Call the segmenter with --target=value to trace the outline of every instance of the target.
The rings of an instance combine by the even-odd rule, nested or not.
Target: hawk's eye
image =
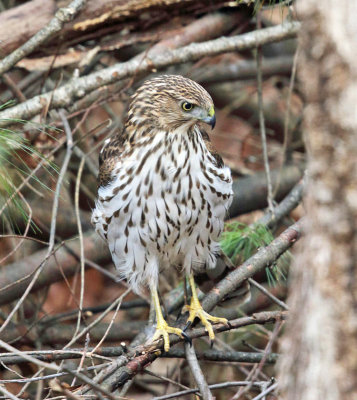
[[[194,104],[187,102],[183,102],[182,105],[182,109],[185,111],[189,111],[193,109],[194,108]]]

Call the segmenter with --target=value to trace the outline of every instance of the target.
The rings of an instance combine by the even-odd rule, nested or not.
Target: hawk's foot
[[[203,310],[202,306],[199,301],[194,280],[193,273],[189,277],[189,281],[192,293],[190,305],[185,305],[183,308],[183,312],[189,312],[189,316],[187,322],[185,330],[191,325],[196,317],[200,319],[205,328],[208,333],[210,340],[213,341],[215,336],[211,322],[214,323],[222,323],[228,325],[230,324],[226,318],[216,317],[209,314]]]
[[[191,338],[185,333],[181,329],[169,326],[163,316],[161,309],[159,298],[156,287],[154,284],[151,288],[152,296],[153,303],[155,308],[157,324],[156,326],[156,330],[153,337],[151,341],[155,341],[162,337],[164,341],[164,348],[165,352],[168,352],[170,348],[169,334],[175,334],[181,337],[187,342],[192,343]]]
[[[160,318],[157,323],[156,331],[155,332],[152,341],[155,341],[162,337],[164,341],[164,348],[165,352],[168,352],[170,348],[169,334],[175,334],[181,337],[186,339],[186,337],[188,337],[181,329],[169,326],[165,320]]]
[[[211,322],[214,324],[217,323],[230,324],[226,318],[216,317],[211,315],[204,311],[201,305],[198,300],[192,297],[190,305],[185,305],[182,312],[189,312],[189,316],[187,322],[187,328],[191,325],[196,317],[200,319],[205,328],[208,333],[210,340],[213,341],[215,336]]]

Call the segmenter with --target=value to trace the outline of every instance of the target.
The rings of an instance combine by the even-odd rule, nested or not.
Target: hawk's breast
[[[189,268],[213,267],[215,263],[215,254],[218,249],[218,241],[223,228],[223,220],[232,199],[232,182],[229,168],[218,166],[215,159],[206,147],[199,131],[194,131],[190,136],[181,132],[172,133],[160,132],[152,137],[144,139],[133,149],[124,151],[120,160],[113,170],[111,184],[99,189],[99,198],[92,219],[100,235],[107,240],[116,266],[122,275],[130,280],[134,288],[149,279],[155,268],[177,264]]]

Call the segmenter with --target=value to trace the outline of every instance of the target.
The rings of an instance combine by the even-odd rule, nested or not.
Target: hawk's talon
[[[189,317],[187,321],[187,325],[185,326],[190,326],[193,322],[196,317],[200,319],[206,330],[211,341],[215,340],[215,335],[213,330],[212,323],[217,323],[230,324],[226,318],[216,317],[209,314],[203,310],[202,306],[199,301],[197,294],[193,276],[191,273],[189,280],[192,292],[191,303],[185,306],[185,310],[189,310]]]
[[[156,330],[152,339],[153,342],[161,338],[162,336],[164,343],[164,352],[168,352],[170,348],[170,345],[169,334],[175,334],[184,339],[186,339],[187,335],[183,333],[181,329],[169,326],[166,321],[162,319],[157,324]]]
[[[188,329],[189,329],[192,324],[192,322],[190,321],[188,321],[183,329],[183,333],[184,332]]]
[[[187,342],[190,346],[191,348],[192,346],[192,341],[191,337],[187,335],[184,331],[183,329],[182,334],[182,335],[186,344]]]

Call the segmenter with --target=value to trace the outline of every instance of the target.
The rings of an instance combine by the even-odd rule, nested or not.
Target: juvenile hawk
[[[126,278],[134,291],[138,292],[145,285],[150,288],[156,312],[157,324],[153,340],[163,337],[165,352],[169,349],[169,332],[183,336],[182,330],[168,326],[161,311],[157,289],[159,271],[174,266],[182,267],[189,280],[192,291],[191,303],[187,308],[189,315],[188,322],[199,317],[213,340],[214,334],[210,321],[227,323],[226,319],[211,316],[202,309],[198,299],[193,274],[194,270],[214,267],[219,249],[219,239],[224,223],[224,217],[232,199],[232,180],[229,168],[225,167],[221,158],[213,149],[203,125],[208,123],[213,129],[216,120],[212,98],[199,84],[181,76],[163,75],[147,81],[139,88],[132,98],[123,132],[107,141],[100,154],[100,167],[98,197],[92,220],[97,232],[107,241],[116,267],[121,277]]]

